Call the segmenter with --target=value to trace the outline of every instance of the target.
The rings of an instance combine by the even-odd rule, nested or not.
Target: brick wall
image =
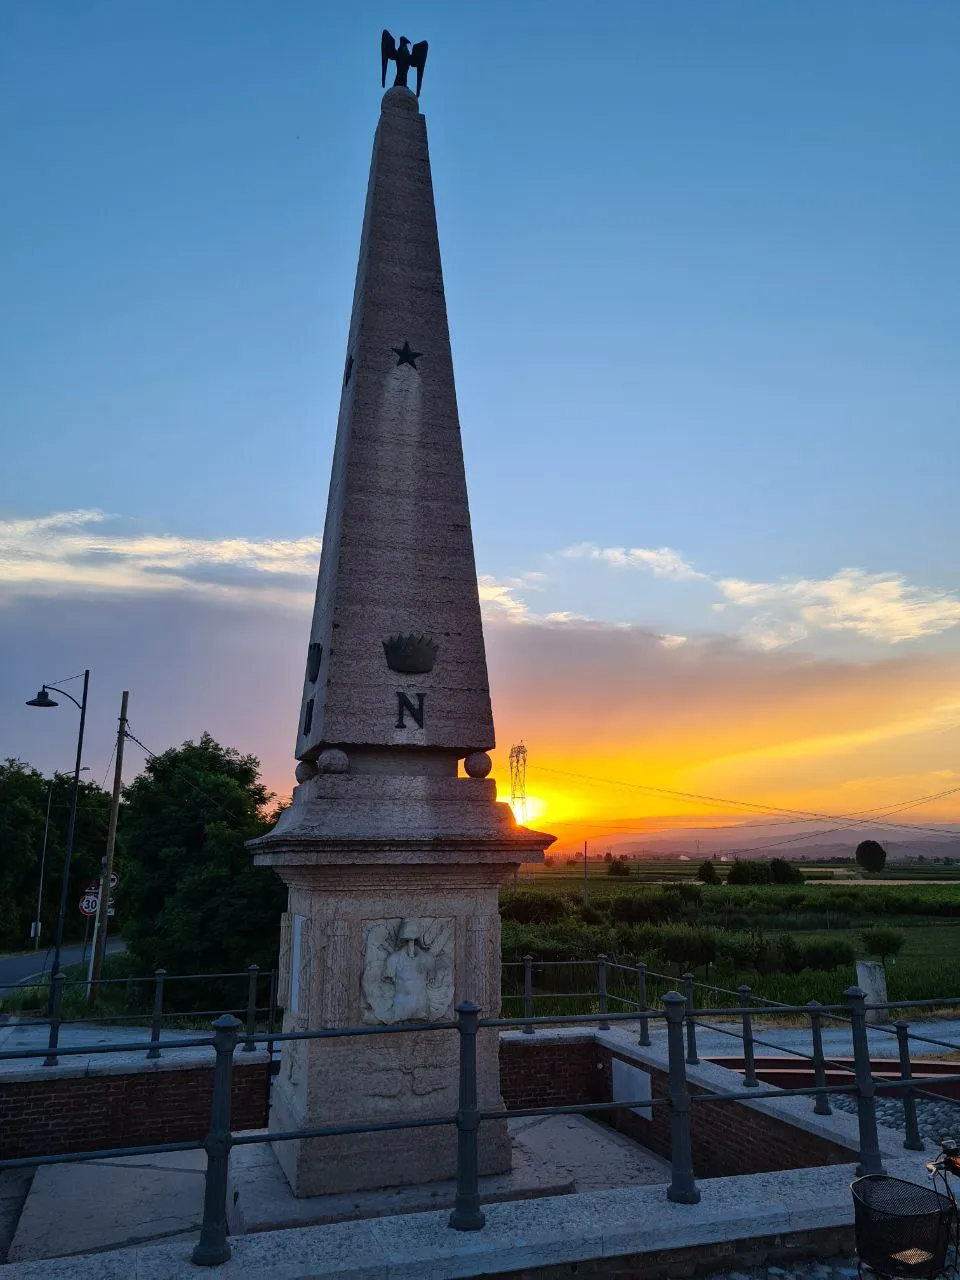
[[[213,1066],[170,1071],[147,1066],[143,1071],[73,1077],[52,1075],[26,1080],[0,1080],[0,1159],[37,1155],[203,1139],[209,1126]],[[248,1064],[237,1061],[233,1075],[232,1124],[234,1130],[264,1127],[267,1122],[268,1065],[264,1061]]]
[[[691,1112],[692,1143],[695,1174],[700,1177],[717,1177],[845,1163],[855,1161],[858,1153],[754,1108],[733,1102],[701,1103],[693,1101]],[[612,1100],[612,1060],[616,1055],[605,1047],[585,1041],[569,1043],[533,1036],[501,1041],[501,1088],[507,1109]],[[652,1107],[651,1121],[626,1110],[605,1113],[618,1129],[667,1159],[670,1155],[670,1112],[667,1103]],[[650,1073],[653,1098],[667,1096],[667,1071],[632,1059],[623,1058]],[[709,1095],[709,1091],[689,1085],[690,1094]]]
[[[610,1256],[572,1263],[548,1265],[497,1274],[490,1280],[567,1280],[571,1277],[602,1277],[606,1280],[684,1280],[700,1275],[741,1272],[775,1264],[786,1271],[806,1259],[824,1260],[854,1253],[854,1227],[832,1227],[778,1235],[724,1241],[642,1254]]]
[[[553,1042],[532,1035],[523,1039],[501,1039],[499,1053],[501,1093],[508,1111],[532,1107],[574,1105],[579,1103],[608,1101],[611,1097],[609,1061],[593,1040]]]

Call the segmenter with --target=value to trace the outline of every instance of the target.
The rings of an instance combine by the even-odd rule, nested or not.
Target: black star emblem
[[[393,352],[398,356],[397,366],[408,364],[416,370],[417,368],[416,362],[423,354],[412,350],[406,339],[402,348],[392,348]]]

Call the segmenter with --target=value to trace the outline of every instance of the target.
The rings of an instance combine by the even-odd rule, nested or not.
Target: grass
[[[898,958],[886,962],[888,993],[892,1000],[948,999],[960,996],[960,884],[935,885],[919,883],[903,886],[872,882],[859,884],[751,887],[703,887],[699,901],[681,904],[674,919],[705,926],[723,939],[737,933],[771,938],[786,934],[809,945],[819,940],[846,940],[861,958],[874,958],[865,953],[859,936],[864,928],[879,923],[901,930],[906,941]],[[513,960],[528,951],[540,960],[590,957],[601,951],[633,961],[636,957],[629,931],[617,925],[609,910],[617,897],[670,894],[669,886],[636,877],[626,880],[600,875],[589,883],[589,925],[584,921],[581,894],[545,877],[521,889],[515,900],[561,894],[567,903],[562,918],[549,925],[505,920],[503,933],[505,957]],[[789,1004],[843,1003],[845,990],[855,982],[853,967],[845,963],[833,971],[763,972],[731,969],[728,965],[696,971],[697,980],[732,990],[746,982],[757,996]],[[597,987],[593,965],[539,971],[535,986],[556,1003],[561,992],[572,992],[580,1003]],[[519,994],[520,969],[506,972],[503,987],[506,1011],[514,1013],[512,998]],[[698,1004],[731,1005],[732,997],[698,993]],[[677,972],[655,953],[642,955],[653,970]],[[651,982],[649,1003],[654,1006],[667,984]],[[668,985],[678,987],[679,977],[672,977]],[[924,1016],[912,1010],[907,1017]],[[563,1011],[555,1003],[550,1012]]]

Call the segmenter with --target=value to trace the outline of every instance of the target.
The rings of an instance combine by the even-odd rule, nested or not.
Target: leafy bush
[[[699,885],[688,882],[681,882],[671,887],[672,891],[677,895],[681,903],[685,905],[694,905],[698,907],[702,904],[703,897],[702,890]]]
[[[769,864],[764,862],[735,859],[728,874],[727,885],[764,885],[770,883],[770,873]]]
[[[678,892],[672,887],[667,890],[657,890],[622,896],[615,899],[611,907],[612,920],[628,923],[658,923],[678,919],[682,912],[683,902]]]
[[[702,862],[697,871],[697,878],[702,884],[716,885],[720,883],[720,879],[717,874],[713,861],[709,859]]]
[[[528,924],[543,924],[557,922],[568,916],[568,900],[562,896],[548,892],[532,891],[523,891],[515,893],[504,894],[501,899],[500,912],[502,919]]]
[[[607,867],[607,874],[614,877],[629,877],[630,873],[630,868],[625,858],[614,858]]]
[[[708,928],[683,925],[667,926],[661,930],[658,951],[665,962],[677,964],[679,971],[701,967],[707,968],[715,960],[717,952],[717,935],[715,931]]]
[[[794,885],[805,883],[803,874],[797,866],[784,859],[773,859],[769,865],[770,884]]]
[[[862,945],[867,955],[877,955],[884,964],[888,956],[896,956],[902,948],[905,942],[905,935],[900,931],[889,926],[880,925],[862,930],[860,936]]]
[[[598,906],[587,903],[581,903],[578,909],[579,918],[586,924],[591,925],[603,925],[608,923],[608,919],[604,912]]]

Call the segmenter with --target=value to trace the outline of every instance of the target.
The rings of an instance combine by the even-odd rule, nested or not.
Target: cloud
[[[528,606],[514,594],[525,585],[518,578],[501,582],[489,575],[480,575],[478,579],[478,588],[482,613],[485,619],[505,619],[512,622],[525,622],[530,616]]]
[[[585,542],[567,548],[560,552],[561,556],[572,559],[585,559],[599,561],[616,568],[628,568],[646,570],[655,577],[679,580],[706,579],[708,575],[699,571],[676,551],[666,546],[656,549],[613,547],[604,548],[593,542]]]
[[[749,623],[743,632],[749,640],[752,633],[761,647],[770,648],[804,638],[811,629],[854,632],[868,638],[892,644],[937,635],[960,624],[960,599],[946,591],[910,585],[901,575],[890,573],[870,574],[858,568],[846,568],[823,580],[802,579],[763,584],[731,578],[718,580],[716,585],[729,603],[742,608],[764,605],[768,608]]]
[[[7,603],[16,596],[128,592],[154,594],[202,590],[229,598],[300,606],[311,601],[322,540],[315,534],[293,539],[203,538],[143,533],[127,521],[98,510],[79,509],[31,518],[0,519],[0,593]],[[890,645],[936,636],[960,624],[960,598],[948,591],[912,585],[901,575],[846,568],[827,578],[758,582],[703,573],[675,549],[604,547],[588,541],[561,550],[552,561],[585,561],[617,571],[639,570],[655,578],[677,582],[702,581],[719,594],[713,611],[741,611],[747,615],[735,634],[753,651],[771,652],[820,634],[845,632]],[[484,618],[517,623],[566,625],[588,621],[584,614],[555,599],[557,584],[553,583],[552,608],[536,611],[527,603],[531,593],[542,594],[551,578],[540,570],[502,579],[483,574],[478,581]],[[660,637],[661,648],[678,647],[684,640],[669,633]]]
[[[159,593],[200,587],[236,596],[267,591],[277,600],[311,593],[322,541],[312,535],[292,540],[232,538],[208,539],[130,532],[129,523],[98,510],[75,510],[36,518],[0,520],[0,583],[8,599],[13,595],[94,591]]]
[[[717,613],[729,608],[760,609],[739,628],[739,635],[750,647],[767,651],[797,643],[815,632],[849,632],[889,645],[938,635],[960,624],[960,597],[948,591],[913,585],[898,573],[871,573],[856,567],[844,568],[827,578],[754,582],[734,577],[721,577],[698,570],[683,554],[669,547],[654,549],[600,546],[592,541],[570,546],[558,554],[566,559],[591,561],[617,570],[634,569],[646,571],[656,578],[684,581],[700,580],[711,584],[723,598],[712,606]]]

